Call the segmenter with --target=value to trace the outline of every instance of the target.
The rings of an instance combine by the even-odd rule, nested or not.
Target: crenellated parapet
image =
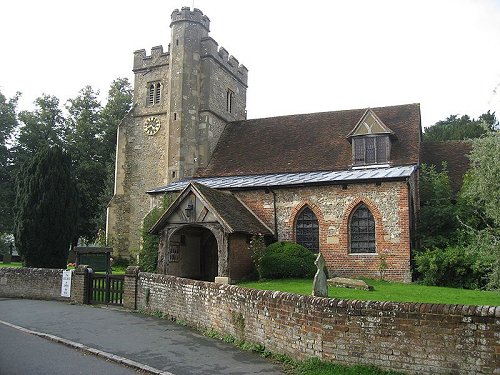
[[[152,47],[150,55],[146,55],[146,49],[141,49],[134,52],[134,60],[133,71],[135,72],[143,70],[147,70],[153,68],[163,66],[169,64],[169,51],[165,52],[163,50],[163,46],[158,46]]]
[[[174,10],[171,15],[171,22],[170,27],[175,23],[180,22],[185,22],[185,21],[197,23],[201,25],[209,32],[210,23],[210,19],[204,15],[202,11],[194,7],[192,12],[189,7],[182,7],[180,11],[177,9]]]
[[[207,57],[215,59],[218,63],[226,69],[230,71],[236,78],[246,85],[248,81],[248,69],[242,64],[233,56],[229,55],[228,51],[224,47],[219,47],[217,42],[210,37],[201,39],[201,49],[202,59]]]

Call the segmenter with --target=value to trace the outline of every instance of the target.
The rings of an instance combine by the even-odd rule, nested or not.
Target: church
[[[142,220],[165,194],[173,194],[175,200],[150,231],[160,237],[157,272],[201,280],[231,282],[247,278],[254,270],[248,244],[253,235],[263,235],[267,242],[292,241],[302,244],[314,253],[322,252],[331,276],[379,278],[382,264],[386,279],[411,282],[411,253],[418,210],[418,174],[423,152],[419,103],[246,120],[247,68],[209,36],[211,20],[199,10],[185,7],[171,14],[171,40],[166,50],[161,46],[153,47],[149,55],[144,49],[134,52],[134,105],[118,127],[114,195],[108,207],[106,235],[114,250],[114,256],[132,257],[140,250]],[[431,148],[436,156],[442,148],[438,145]],[[463,164],[464,154],[456,164]]]

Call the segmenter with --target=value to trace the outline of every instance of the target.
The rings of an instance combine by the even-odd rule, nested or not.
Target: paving
[[[62,302],[12,299],[0,298],[0,323],[44,337],[136,368],[142,368],[148,372],[168,375],[223,374],[283,374],[280,366],[254,353],[242,351],[232,345],[206,337],[191,329],[163,319],[123,310],[83,305],[73,305]]]

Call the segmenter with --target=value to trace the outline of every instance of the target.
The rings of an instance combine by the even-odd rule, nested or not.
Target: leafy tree
[[[471,119],[467,114],[460,117],[457,115],[451,115],[445,120],[438,121],[437,123],[425,129],[423,136],[424,140],[436,141],[457,140],[473,139],[478,138],[490,131],[492,131],[498,127],[498,122],[496,119],[495,114],[488,111],[477,119]]]
[[[18,93],[12,98],[8,100],[0,91],[0,233],[8,233],[12,231],[13,221],[13,213],[12,209],[15,197],[14,192],[14,188],[15,182],[13,177],[12,152],[8,144],[11,139],[13,131],[18,125],[16,113],[17,101],[20,94]]]
[[[16,144],[14,148],[16,165],[20,166],[27,160],[31,159],[32,155],[44,148],[53,146],[64,147],[65,139],[65,134],[64,118],[60,106],[59,100],[57,97],[44,94],[35,100],[35,111],[21,111],[18,116],[21,124]]]
[[[99,228],[104,228],[105,222],[106,210],[107,206],[113,195],[114,183],[115,161],[117,130],[119,124],[131,108],[132,100],[132,88],[127,78],[118,78],[112,82],[108,94],[107,102],[100,114],[100,120],[103,131],[103,148],[102,153],[104,161],[105,175],[104,185],[98,197],[98,203],[99,207],[94,219],[95,226]]]
[[[420,198],[421,206],[417,228],[417,238],[419,239],[421,247],[425,248],[440,247],[445,247],[453,243],[454,239],[454,234],[458,227],[458,222],[456,218],[456,208],[453,204],[452,199],[452,191],[446,163],[443,163],[442,169],[439,173],[434,165],[430,165],[422,164],[420,172]]]
[[[66,122],[68,131],[67,146],[71,153],[80,200],[79,205],[79,214],[77,228],[73,241],[74,245],[79,238],[83,238],[87,243],[96,238],[98,229],[93,220],[99,209],[99,195],[103,188],[106,174],[104,162],[102,141],[104,132],[99,119],[99,114],[101,110],[101,106],[98,100],[98,92],[94,91],[89,85],[79,91],[78,97],[68,100],[66,107],[68,114]]]
[[[74,234],[78,205],[77,192],[73,178],[70,157],[57,146],[40,151],[30,160],[23,164],[17,179],[16,190],[15,215],[15,240],[17,249],[24,258],[25,265],[31,267],[56,268],[65,268],[70,244]]]

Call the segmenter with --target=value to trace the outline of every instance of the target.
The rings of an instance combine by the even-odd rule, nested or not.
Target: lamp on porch
[[[188,204],[185,209],[186,217],[190,218],[191,212],[193,209],[193,204]]]

